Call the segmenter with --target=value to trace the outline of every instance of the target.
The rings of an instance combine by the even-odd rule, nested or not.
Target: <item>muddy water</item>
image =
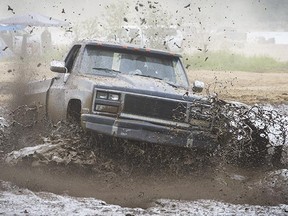
[[[96,155],[98,163],[91,166],[79,165],[67,165],[52,163],[47,165],[37,166],[33,167],[33,163],[27,163],[16,166],[10,166],[0,163],[0,180],[11,182],[20,187],[27,188],[35,192],[44,191],[50,192],[61,195],[65,194],[78,197],[92,197],[103,200],[111,204],[115,204],[128,207],[137,207],[148,208],[156,199],[170,199],[195,201],[201,199],[222,201],[235,204],[240,204],[261,205],[268,206],[280,204],[287,204],[288,200],[287,181],[280,187],[271,187],[264,183],[268,173],[279,168],[267,166],[254,168],[250,167],[242,168],[238,166],[229,164],[229,161],[224,161],[220,158],[213,158],[187,163],[194,158],[187,160],[178,156],[182,154],[181,150],[174,149],[170,153],[158,148],[146,150],[151,155],[161,153],[161,159],[146,156],[134,157],[130,155],[118,154],[112,151],[103,149],[100,155]],[[284,114],[287,110],[287,106],[281,105],[276,108]],[[33,137],[29,136],[25,144],[28,146],[34,142]],[[186,168],[190,166],[190,170]]]
[[[81,171],[81,168],[71,170],[64,167],[39,169],[39,168],[10,167],[0,166],[1,180],[12,182],[21,187],[27,188],[33,191],[46,191],[58,194],[66,194],[78,197],[92,197],[106,201],[108,203],[131,207],[139,207],[146,208],[155,200],[160,198],[182,200],[191,200],[206,199],[222,201],[237,204],[270,205],[275,205],[281,203],[288,203],[287,194],[275,193],[260,187],[256,185],[264,176],[263,170],[241,170],[237,168],[228,166],[224,168],[211,167],[207,169],[199,171],[189,175],[180,177],[163,175],[149,175],[134,173],[129,176],[119,176],[114,173],[108,173],[101,175]]]

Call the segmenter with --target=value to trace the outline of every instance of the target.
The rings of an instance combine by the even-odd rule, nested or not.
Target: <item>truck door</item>
[[[65,99],[65,95],[69,90],[67,87],[67,82],[69,82],[69,77],[70,75],[73,71],[81,45],[75,45],[69,52],[66,58],[65,59],[65,65],[67,69],[67,73],[63,74],[59,72],[58,76],[53,79],[53,82],[48,93],[48,97],[47,112],[50,119],[54,122],[65,119],[66,117],[67,107],[67,103],[68,103]]]

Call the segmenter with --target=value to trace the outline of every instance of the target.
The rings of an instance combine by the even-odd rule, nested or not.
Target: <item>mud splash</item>
[[[287,181],[274,171],[285,174],[285,169],[281,170],[272,166],[263,166],[256,169],[252,167],[242,168],[234,165],[210,152],[196,152],[192,150],[149,145],[145,144],[111,139],[106,137],[98,137],[85,133],[81,128],[66,122],[61,122],[56,125],[50,125],[49,134],[39,133],[38,127],[36,133],[27,134],[25,139],[21,138],[25,145],[29,143],[30,147],[21,146],[15,147],[19,150],[6,155],[6,161],[17,166],[6,165],[2,163],[0,167],[2,180],[11,181],[21,187],[27,188],[33,191],[46,191],[61,195],[65,194],[78,197],[94,197],[105,201],[109,203],[123,206],[149,208],[155,199],[168,199],[195,200],[201,199],[218,200],[236,204],[265,205],[275,205],[287,203],[288,191],[284,190],[287,185]],[[278,175],[280,180],[273,184]],[[34,139],[37,133],[38,139]],[[7,118],[6,123],[10,124]]]

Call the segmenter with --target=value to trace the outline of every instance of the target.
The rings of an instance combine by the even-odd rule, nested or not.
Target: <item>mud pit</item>
[[[78,197],[92,197],[103,200],[108,203],[129,207],[149,208],[162,203],[156,200],[165,199],[194,201],[201,200],[216,200],[236,204],[265,205],[268,209],[263,212],[269,214],[269,206],[288,203],[287,178],[278,184],[275,183],[280,174],[272,174],[276,168],[267,166],[259,168],[241,168],[231,165],[220,158],[204,156],[202,152],[196,152],[180,149],[148,146],[137,143],[132,145],[126,143],[116,142],[102,138],[102,142],[95,144],[90,136],[79,131],[72,126],[63,123],[58,131],[59,125],[46,131],[24,128],[25,136],[17,140],[17,133],[7,135],[0,145],[0,156],[2,157],[12,150],[18,150],[27,146],[35,146],[41,144],[63,145],[65,150],[69,150],[69,154],[63,150],[65,156],[70,158],[69,163],[61,161],[61,155],[57,155],[51,163],[51,157],[47,165],[41,156],[27,157],[16,166],[8,166],[2,162],[0,166],[1,180],[12,182],[20,187],[29,189],[35,192],[46,191],[61,195],[68,195]],[[221,86],[229,86],[220,90],[219,95],[229,99],[235,99],[243,102],[276,103],[287,102],[288,87],[283,83],[288,74],[260,74],[266,81],[260,83],[262,91],[245,86],[250,79],[250,85],[254,85],[259,74],[238,72],[230,72],[228,77],[226,72],[219,72],[201,71],[202,80],[212,84],[214,77],[210,78],[211,73],[217,77],[217,81],[226,80]],[[21,71],[20,67],[13,72],[1,77],[1,116],[9,119],[9,115],[15,106],[19,84],[15,89],[15,76],[17,81],[17,72]],[[280,214],[286,211],[287,205],[279,206]],[[280,109],[287,114],[287,106],[281,104]],[[190,72],[191,79],[199,78]],[[5,71],[12,65],[4,65]],[[10,123],[8,119],[6,123],[2,120],[2,125]],[[77,160],[84,161],[88,163],[77,163]],[[279,171],[286,173],[285,167]],[[271,92],[264,96],[263,91]],[[39,73],[39,77],[48,75]],[[21,126],[17,125],[18,130],[21,131]],[[16,136],[13,142],[8,141]],[[243,91],[244,97],[239,98]],[[0,187],[2,192],[7,190]],[[231,81],[234,86],[229,87]],[[72,146],[67,146],[73,142]]]

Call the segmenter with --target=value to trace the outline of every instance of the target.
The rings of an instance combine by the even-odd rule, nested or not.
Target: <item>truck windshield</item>
[[[134,52],[123,50],[115,49],[101,48],[93,46],[86,46],[81,64],[81,73],[107,76],[112,76],[120,73],[133,76],[134,75],[160,79],[168,83],[186,88],[188,87],[188,83],[187,79],[186,74],[180,61],[179,57],[170,56],[162,55],[152,55],[148,53],[144,53]]]

